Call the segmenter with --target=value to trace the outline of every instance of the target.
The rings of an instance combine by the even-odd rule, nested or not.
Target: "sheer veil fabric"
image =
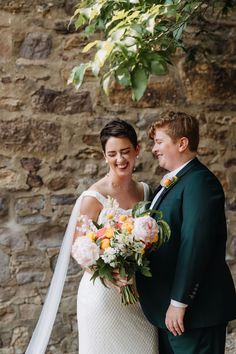
[[[55,269],[48,292],[40,316],[25,354],[44,354],[46,350],[50,337],[60,302],[65,281],[67,273],[70,257],[71,249],[73,241],[73,237],[76,225],[77,218],[79,214],[81,202],[83,195],[83,193],[77,200],[73,209],[65,234],[60,251]]]

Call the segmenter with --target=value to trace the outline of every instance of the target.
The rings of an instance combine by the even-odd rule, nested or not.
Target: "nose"
[[[152,153],[156,153],[158,149],[157,150],[157,145],[155,143],[152,148]]]
[[[124,160],[124,155],[123,157],[122,153],[118,153],[117,157],[117,161],[119,161],[119,162]]]

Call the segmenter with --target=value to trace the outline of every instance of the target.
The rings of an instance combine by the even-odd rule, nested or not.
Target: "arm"
[[[171,296],[172,299],[186,304],[191,305],[198,290],[201,285],[201,280],[207,270],[207,267],[214,251],[215,242],[219,242],[219,225],[224,219],[224,196],[221,186],[216,178],[207,171],[200,171],[191,179],[191,183],[188,183],[184,191],[182,212],[183,216],[180,239],[180,245],[177,262],[175,276]]]
[[[219,232],[219,222],[224,221],[224,197],[222,189],[217,179],[206,170],[195,174],[185,187],[183,198],[182,219],[183,217],[180,239],[180,245],[177,262],[175,276],[172,288],[171,299],[191,306],[191,305],[200,286],[202,278],[207,270],[207,266],[210,261],[214,247],[215,242],[219,242],[218,236]],[[166,315],[166,324],[173,334],[182,333],[184,329],[183,320],[185,314],[186,308],[180,308],[176,307],[171,304]],[[173,322],[177,322],[176,329]]]
[[[90,219],[96,222],[101,211],[102,207],[101,203],[95,198],[91,196],[85,196],[82,200],[80,208],[80,215],[85,215]],[[81,227],[81,223],[78,221],[76,225],[76,229],[74,233],[74,241],[77,237],[81,236],[81,231],[78,229]]]

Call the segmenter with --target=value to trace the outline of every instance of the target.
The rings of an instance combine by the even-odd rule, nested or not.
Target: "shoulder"
[[[217,177],[205,166],[201,164],[201,168],[197,169],[193,169],[190,173],[186,175],[186,178],[183,178],[185,187],[186,190],[190,191],[192,190],[197,192],[197,191],[201,194],[211,194],[218,193],[222,195],[223,197],[224,193],[224,192],[221,184]]]
[[[86,214],[91,211],[100,212],[102,208],[104,203],[105,197],[103,194],[103,188],[101,187],[102,183],[100,182],[103,180],[99,180],[99,181],[90,186],[87,190],[82,193],[81,198],[82,196],[81,209],[81,214],[85,213]]]

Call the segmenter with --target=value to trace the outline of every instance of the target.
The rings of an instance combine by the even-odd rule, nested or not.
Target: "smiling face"
[[[183,164],[182,156],[183,152],[183,143],[182,139],[186,139],[187,138],[177,139],[175,143],[175,141],[173,141],[164,128],[157,128],[153,137],[154,146],[153,144],[152,152],[155,157],[158,158],[160,167],[161,167],[169,171],[172,171],[179,167]]]
[[[110,137],[106,143],[104,155],[108,163],[110,168],[110,172],[111,172],[120,177],[132,175],[133,170],[134,168],[135,160],[139,152],[139,145],[135,148],[129,139],[125,137]]]

